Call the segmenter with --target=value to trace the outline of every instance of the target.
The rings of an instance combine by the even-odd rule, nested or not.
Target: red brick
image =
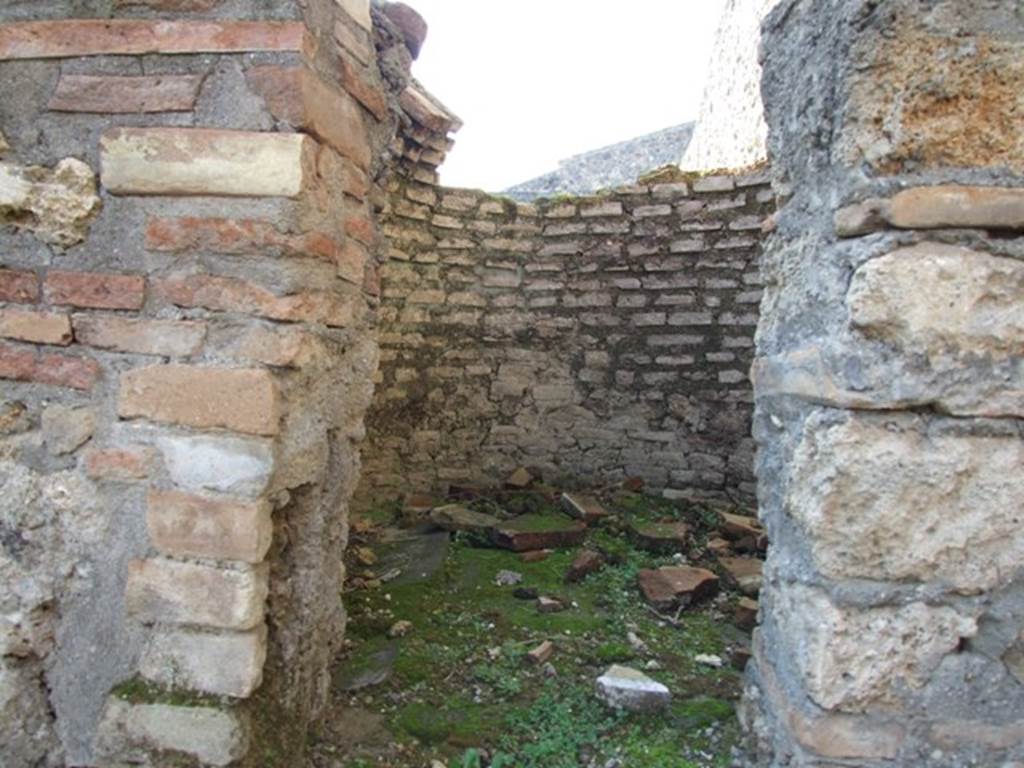
[[[353,63],[346,57],[342,56],[339,60],[340,68],[340,78],[342,86],[358,101],[379,121],[383,121],[387,118],[388,112],[386,100],[381,90],[366,77],[367,70],[359,67]]]
[[[325,233],[314,232],[298,235],[282,233],[268,222],[254,219],[200,218],[195,217],[173,218],[150,217],[146,222],[146,247],[150,250],[164,252],[204,252],[222,254],[251,254],[268,255],[273,254],[291,257],[314,257],[337,261],[341,248],[335,240]]]
[[[302,292],[279,297],[261,286],[240,279],[203,275],[196,275],[181,278],[160,280],[153,284],[158,294],[177,306],[208,309],[218,311],[245,313],[284,321],[322,323],[330,326],[339,327],[351,325],[355,311],[352,304],[328,293],[317,291]]]
[[[140,6],[150,8],[157,11],[174,12],[200,12],[212,10],[223,2],[223,0],[114,0],[114,8]]]
[[[32,348],[0,344],[0,378],[84,390],[91,390],[100,376],[100,367],[93,359],[41,353]]]
[[[191,111],[194,107],[203,77],[198,75],[114,76],[62,75],[48,105],[49,110],[67,112],[110,113],[143,113]]]
[[[69,305],[86,308],[109,309],[140,309],[144,303],[145,293],[145,281],[141,276],[98,273],[52,271],[47,274],[44,286],[47,298],[52,304]]]
[[[73,323],[76,342],[85,345],[122,352],[178,357],[188,356],[197,353],[202,345],[206,330],[205,322],[158,320],[80,314],[74,316]]]
[[[367,130],[361,109],[349,93],[329,85],[305,67],[268,65],[250,68],[246,74],[250,87],[263,98],[272,114],[293,128],[310,131],[362,169],[369,168],[370,152]]]
[[[303,51],[306,27],[300,22],[228,21],[89,20],[77,20],[16,22],[0,25],[0,60],[50,58],[63,58],[98,55],[135,55],[159,53],[214,53],[264,51]]]
[[[373,223],[365,215],[357,215],[346,218],[345,223],[345,231],[348,236],[354,238],[365,245],[369,246],[373,244],[375,236]]]
[[[39,299],[39,280],[34,272],[19,270],[0,269],[0,301],[19,303],[36,303]]]
[[[90,478],[125,482],[144,479],[148,477],[153,465],[155,450],[148,448],[126,449],[98,449],[92,448],[85,454],[84,461],[86,473]]]
[[[4,309],[0,309],[0,336],[27,342],[68,346],[72,340],[71,324],[67,315],[43,312]]]
[[[124,418],[143,417],[154,421],[198,428],[223,428],[247,434],[272,435],[278,433],[281,407],[278,389],[271,373],[265,370],[211,368],[179,365],[159,365],[125,372],[121,377],[118,414]]]

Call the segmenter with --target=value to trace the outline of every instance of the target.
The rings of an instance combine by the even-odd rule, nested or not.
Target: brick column
[[[1023,23],[1014,3],[784,0],[764,24],[764,93],[776,187],[786,198],[764,258],[766,284],[754,371],[760,508],[772,542],[743,716],[760,765],[1012,766],[1024,761],[1024,442],[1021,427],[1024,410],[1024,148],[1020,133]]]
[[[0,764],[92,764],[145,761],[228,765],[258,751],[263,764],[293,765],[301,756],[307,727],[326,701],[328,664],[344,635],[341,595],[347,507],[358,473],[358,449],[375,373],[376,229],[369,201],[373,168],[393,133],[386,86],[377,68],[369,0],[262,3],[127,1],[114,3],[119,18],[25,19],[22,11],[0,12],[0,75],[6,97],[0,109],[0,217],[11,224],[0,261],[0,378],[4,378],[0,475],[14,477],[29,507],[0,506],[0,527],[25,541],[0,559],[0,679],[20,696],[16,717],[0,699]]]

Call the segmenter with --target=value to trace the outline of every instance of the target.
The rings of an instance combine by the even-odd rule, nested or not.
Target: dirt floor
[[[459,489],[437,509],[427,499],[380,509],[353,522],[345,600],[350,614],[345,655],[334,668],[332,712],[313,742],[317,768],[360,768],[383,765],[395,768],[576,768],[677,768],[730,765],[739,734],[734,712],[753,621],[763,539],[748,510],[694,503],[674,503],[622,489],[566,499],[558,490],[526,484],[530,487],[487,494]],[[599,697],[596,681],[613,663],[633,668],[666,685],[672,702],[662,709],[639,712],[611,708]],[[719,577],[717,595],[709,574],[698,591],[675,586],[666,600],[658,574],[689,572],[687,566],[709,569]],[[587,515],[587,524],[572,518],[566,511]]]

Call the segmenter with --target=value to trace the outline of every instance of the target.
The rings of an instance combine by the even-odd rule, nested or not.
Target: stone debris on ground
[[[649,711],[667,707],[671,702],[671,694],[668,688],[639,671],[625,666],[613,665],[601,676],[597,679],[597,688],[600,696],[610,707],[635,711]]]
[[[354,521],[346,599],[350,612],[349,639],[333,679],[338,712],[362,710],[379,717],[388,737],[320,749],[324,757],[314,768],[336,768],[338,755],[404,768],[420,768],[437,759],[448,765],[521,764],[515,752],[557,722],[552,713],[562,706],[603,718],[618,710],[654,729],[645,738],[675,743],[692,765],[709,768],[735,744],[738,732],[731,702],[737,698],[758,612],[750,581],[760,568],[758,540],[764,534],[753,517],[692,503],[660,500],[624,488],[565,494],[544,484],[538,472],[521,467],[490,493],[478,488],[455,488],[443,499],[410,494],[372,522]],[[640,768],[660,768],[660,764],[629,752],[615,727],[592,744],[577,745],[582,765],[598,767],[612,761]],[[710,718],[711,727],[695,732],[688,724],[691,717]],[[574,739],[583,726],[570,719],[561,738]],[[530,728],[514,724],[534,716]]]

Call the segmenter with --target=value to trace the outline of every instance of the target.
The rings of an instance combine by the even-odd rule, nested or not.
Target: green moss
[[[608,664],[629,661],[635,657],[635,652],[628,644],[616,642],[607,642],[598,646],[594,651],[593,657],[600,664]]]
[[[730,702],[710,697],[698,697],[674,704],[672,708],[673,715],[681,721],[681,725],[688,729],[697,730],[704,729],[721,721],[732,719],[735,713],[734,705]]]
[[[454,727],[450,713],[440,710],[434,705],[422,703],[414,703],[405,706],[399,711],[395,719],[395,724],[399,730],[403,732],[425,744],[431,745],[443,743],[452,732]]]
[[[224,708],[230,705],[230,700],[193,691],[187,689],[164,687],[145,680],[139,677],[135,677],[120,683],[111,690],[111,694],[120,700],[135,704],[157,704],[186,707],[207,707]]]
[[[573,522],[568,517],[558,514],[524,514],[502,525],[503,529],[527,533],[564,530],[573,527]]]

